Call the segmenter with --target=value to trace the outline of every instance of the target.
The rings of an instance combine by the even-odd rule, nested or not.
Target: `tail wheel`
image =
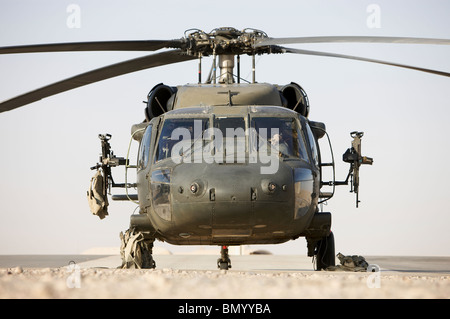
[[[222,246],[221,247],[221,259],[220,257],[217,261],[217,265],[219,269],[224,270],[229,270],[227,269],[231,268],[231,261],[229,257],[228,250],[228,246],[224,245]]]
[[[316,249],[316,256],[315,260],[316,266],[316,270],[320,271],[321,270],[325,270],[331,266],[335,266],[335,250],[334,235],[330,230],[330,234],[319,241],[318,241]]]

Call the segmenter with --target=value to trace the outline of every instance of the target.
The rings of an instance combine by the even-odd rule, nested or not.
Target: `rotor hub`
[[[260,40],[268,38],[267,34],[260,30],[247,28],[242,31],[229,27],[215,29],[208,33],[198,29],[190,29],[185,31],[184,44],[182,47],[186,52],[187,54],[197,56],[201,54],[202,56],[217,55],[237,55],[246,54],[251,55],[269,53],[281,53],[281,49],[278,47],[273,45],[256,47],[255,44]]]

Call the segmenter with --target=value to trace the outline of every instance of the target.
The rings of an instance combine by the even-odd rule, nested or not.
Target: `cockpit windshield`
[[[302,159],[308,162],[308,155],[304,138],[302,132],[298,126],[296,119],[292,118],[270,117],[253,117],[250,123],[255,134],[250,135],[254,137],[251,144],[253,149],[255,149],[259,152],[266,149],[271,150],[278,150],[280,156],[286,158]]]
[[[183,156],[182,150],[191,149],[197,141],[201,141],[204,133],[209,127],[209,118],[178,118],[176,119],[166,119],[164,122],[159,139],[155,157],[155,161],[159,161],[174,156]],[[180,147],[173,148],[177,144],[183,148],[181,150]],[[176,154],[173,154],[173,150],[177,150]]]
[[[155,158],[155,162],[170,158],[176,163],[184,162],[189,163],[213,162],[220,163],[244,163],[262,155],[275,155],[283,159],[298,159],[309,161],[304,135],[295,117],[252,117],[249,125],[246,117],[238,116],[219,116],[212,119],[212,126],[209,118],[171,118],[165,119],[158,141]]]
[[[245,135],[246,124],[243,117],[216,117],[214,120],[214,126],[215,130],[214,135],[214,143],[210,143],[210,145],[214,145],[215,149],[211,154],[215,156],[215,160],[224,163],[241,163],[245,162],[246,154],[246,133]]]

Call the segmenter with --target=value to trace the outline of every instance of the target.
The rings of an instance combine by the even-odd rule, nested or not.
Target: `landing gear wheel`
[[[316,270],[320,271],[321,270],[325,270],[331,266],[335,266],[335,252],[334,235],[330,230],[330,234],[317,242],[316,251],[315,262],[316,266]]]
[[[231,261],[228,254],[228,247],[226,246],[221,246],[221,256],[217,261],[217,265],[220,270],[228,270],[230,267],[231,269]]]
[[[141,247],[141,256],[142,263],[141,268],[144,269],[152,269],[156,268],[156,264],[152,256],[151,252],[152,251],[147,249],[149,248],[144,248],[142,244]]]
[[[157,266],[154,260],[153,261],[152,252],[154,238],[148,235],[148,233],[137,231],[133,229],[128,229],[124,235],[121,231],[120,236],[122,242],[121,249],[122,264],[119,268],[131,269],[135,268],[142,269],[153,269]]]
[[[220,262],[220,258],[218,261],[218,268],[221,270],[227,270],[229,269],[229,265],[228,262]]]

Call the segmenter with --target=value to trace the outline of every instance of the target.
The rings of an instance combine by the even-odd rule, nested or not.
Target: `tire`
[[[330,234],[322,239],[317,243],[316,266],[316,270],[320,271],[321,270],[325,270],[331,266],[335,266],[335,249],[334,236],[331,231]]]
[[[228,262],[219,262],[219,269],[222,270],[228,270],[229,268]]]
[[[144,269],[152,269],[156,268],[156,264],[150,252],[146,249],[141,247],[142,259],[142,263],[141,268]]]

